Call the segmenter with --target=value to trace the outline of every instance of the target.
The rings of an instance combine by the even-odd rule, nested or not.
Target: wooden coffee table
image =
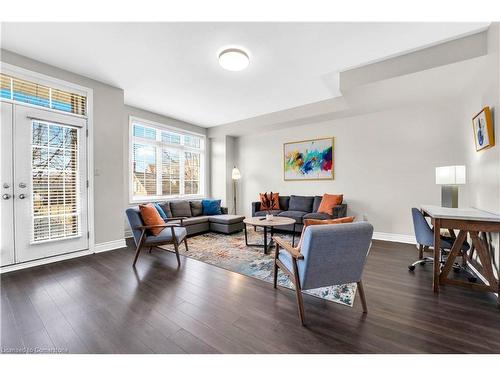
[[[264,248],[264,253],[267,254],[268,250],[272,243],[272,237],[274,233],[274,227],[289,225],[293,225],[293,231],[292,244],[294,247],[295,232],[295,228],[296,220],[291,218],[285,217],[278,217],[274,216],[271,220],[268,220],[264,217],[254,217],[243,219],[243,223],[257,227],[263,227],[264,231],[264,244],[249,244],[247,234],[247,225],[244,226],[245,240],[246,246],[259,246]],[[268,227],[270,230],[271,238],[268,245],[267,237]]]

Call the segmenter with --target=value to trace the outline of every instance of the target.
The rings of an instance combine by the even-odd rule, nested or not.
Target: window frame
[[[129,117],[129,127],[128,148],[129,152],[128,165],[129,178],[128,176],[129,204],[135,204],[144,202],[163,201],[188,198],[197,199],[205,197],[206,156],[207,144],[205,135],[195,132],[189,131],[172,126],[131,115]],[[134,173],[133,168],[134,142],[133,125],[136,124],[143,125],[161,131],[170,131],[182,136],[191,135],[201,138],[202,143],[200,149],[183,145],[169,144],[168,148],[171,149],[179,150],[181,154],[186,151],[200,153],[200,161],[199,194],[184,194],[184,157],[180,157],[179,166],[180,171],[179,178],[180,191],[179,194],[166,195],[134,196]],[[161,164],[161,158],[162,148],[156,146],[162,143],[157,139],[161,136],[161,132],[156,140],[141,139],[141,143],[152,145],[156,147],[156,165]],[[161,188],[162,184],[161,177],[161,168],[156,168],[156,179],[157,193]]]

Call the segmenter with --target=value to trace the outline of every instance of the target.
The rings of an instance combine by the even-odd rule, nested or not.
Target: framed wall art
[[[283,147],[284,157],[284,181],[299,180],[328,180],[334,178],[334,138],[321,138],[316,139],[285,143]]]

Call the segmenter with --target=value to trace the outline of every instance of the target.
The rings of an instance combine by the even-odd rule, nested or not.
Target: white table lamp
[[[464,165],[452,166],[436,167],[436,184],[441,185],[441,204],[443,207],[458,208],[458,185],[465,184],[466,182],[466,168]]]

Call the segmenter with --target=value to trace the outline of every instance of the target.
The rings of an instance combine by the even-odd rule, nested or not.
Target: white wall
[[[210,138],[210,176],[211,196],[222,200],[221,205],[226,206],[227,177],[226,158],[226,145],[225,136]]]
[[[238,164],[243,175],[239,210],[247,215],[251,213],[251,202],[257,200],[259,192],[272,191],[285,195],[321,195],[325,193],[343,193],[351,215],[367,214],[377,232],[407,235],[413,235],[410,208],[422,204],[440,204],[440,187],[435,184],[435,166],[465,163],[465,155],[461,146],[462,138],[460,124],[456,115],[456,105],[452,101],[430,105],[409,107],[325,122],[308,124],[303,126],[246,136],[237,138]],[[283,143],[320,137],[335,137],[334,156],[335,179],[331,181],[283,181]],[[463,186],[461,197],[466,197]]]
[[[468,174],[468,199],[471,206],[487,211],[500,214],[500,90],[500,28],[498,23],[493,23],[488,32],[488,53],[487,66],[477,75],[476,79],[464,93],[461,105],[461,125],[463,133],[463,142]],[[476,152],[474,138],[472,127],[472,117],[480,111],[484,106],[489,106],[492,110],[496,147]],[[492,240],[494,258],[497,270],[500,261],[498,257],[499,235],[494,233]]]
[[[209,196],[215,199],[221,199],[222,206],[227,208],[231,213],[234,206],[233,201],[233,189],[231,177],[232,169],[235,164],[236,153],[235,146],[235,137],[225,136],[210,137],[210,161],[211,165],[210,170],[210,183],[211,187]]]

